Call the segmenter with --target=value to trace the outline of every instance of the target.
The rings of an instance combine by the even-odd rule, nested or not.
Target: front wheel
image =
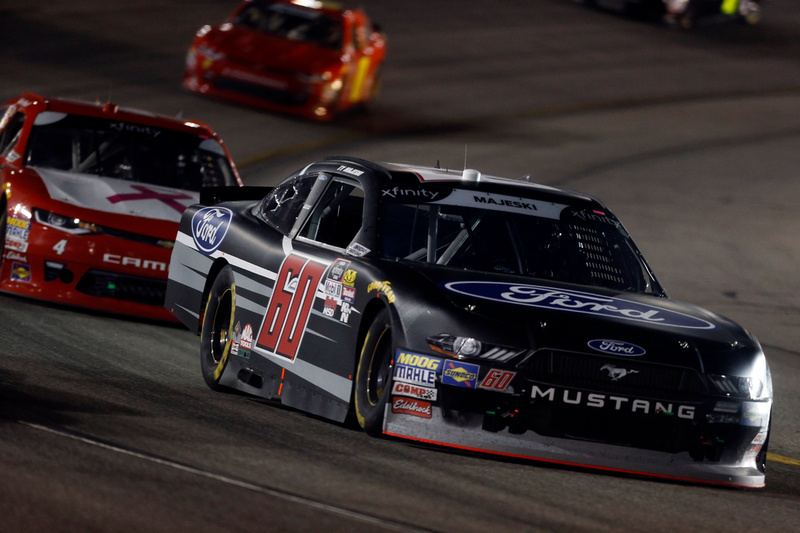
[[[5,253],[5,244],[7,228],[7,223],[8,215],[6,209],[6,200],[5,191],[2,191],[2,197],[0,197],[0,262],[0,268],[2,268],[3,260]]]
[[[389,311],[384,309],[378,313],[371,325],[364,340],[356,374],[356,382],[354,399],[356,414],[359,424],[369,436],[377,436],[382,433],[385,408],[391,393],[393,346]]]
[[[235,287],[232,269],[228,266],[224,266],[215,279],[209,294],[203,318],[201,338],[201,368],[204,379],[211,389],[218,390],[222,387],[219,383],[228,361],[232,343],[233,321],[235,305]]]

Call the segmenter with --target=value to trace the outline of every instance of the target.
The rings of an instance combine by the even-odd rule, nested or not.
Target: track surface
[[[212,393],[199,376],[198,339],[181,328],[116,319],[0,296],[0,522],[2,531],[621,531],[799,531],[800,523],[800,305],[796,299],[800,281],[800,217],[796,204],[800,191],[800,6],[792,0],[769,1],[762,26],[714,25],[683,33],[609,12],[591,11],[566,0],[510,1],[379,0],[366,5],[390,36],[382,97],[367,114],[353,115],[334,125],[319,125],[202,99],[179,90],[183,56],[195,30],[203,23],[220,21],[236,1],[156,0],[43,2],[0,0],[0,100],[28,91],[87,99],[111,98],[119,104],[203,119],[224,136],[249,184],[271,184],[317,156],[346,154],[388,161],[473,168],[509,178],[531,173],[536,180],[592,192],[607,201],[633,234],[672,297],[697,303],[741,321],[761,339],[772,367],[776,401],[767,488],[756,491],[717,489],[467,455],[385,439],[371,439],[358,431],[240,395]]]

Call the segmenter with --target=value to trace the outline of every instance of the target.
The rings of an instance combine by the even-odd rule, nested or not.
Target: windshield
[[[26,165],[101,176],[195,191],[208,186],[236,185],[234,174],[223,148],[217,140],[205,136],[123,121],[52,112],[42,112],[36,118],[25,155]]]
[[[387,258],[422,262],[472,271],[526,276],[532,278],[595,286],[624,291],[660,294],[661,290],[626,232],[612,215],[596,210],[523,198],[453,190],[444,200],[416,202],[384,200],[379,236],[382,255]]]
[[[247,27],[263,33],[273,35],[295,41],[307,42],[327,48],[338,49],[343,48],[343,30],[341,21],[335,20],[315,11],[281,3],[259,2],[252,2],[239,13],[233,20],[234,25]]]

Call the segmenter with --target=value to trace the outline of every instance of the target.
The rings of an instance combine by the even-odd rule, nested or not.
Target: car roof
[[[216,137],[211,127],[201,121],[184,119],[177,117],[171,117],[133,108],[121,107],[112,102],[92,102],[75,99],[48,97],[34,93],[23,93],[18,97],[5,102],[4,106],[14,105],[21,110],[32,111],[37,114],[44,111],[60,112],[102,118],[110,118],[178,130],[196,133],[199,128]]]
[[[541,184],[530,181],[530,174],[518,179],[512,179],[485,174],[475,169],[466,168],[462,170],[395,163],[378,163],[358,158],[346,156],[333,156],[309,165],[298,173],[318,171],[337,174],[359,180],[366,189],[371,186],[384,187],[404,186],[409,187],[444,186],[501,192],[507,194],[533,195],[540,198],[572,204],[591,204],[607,209],[600,200],[590,195],[566,188],[560,188]]]

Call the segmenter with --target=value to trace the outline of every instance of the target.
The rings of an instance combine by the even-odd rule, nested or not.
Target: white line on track
[[[117,453],[133,457],[188,473],[200,476],[230,485],[309,507],[322,511],[342,516],[391,530],[406,532],[427,532],[432,530],[418,528],[411,525],[393,521],[324,503],[300,496],[287,493],[223,475],[217,474],[169,460],[144,453],[130,450],[85,436],[78,435],[62,430],[34,423],[18,420],[20,424],[43,431]]]

